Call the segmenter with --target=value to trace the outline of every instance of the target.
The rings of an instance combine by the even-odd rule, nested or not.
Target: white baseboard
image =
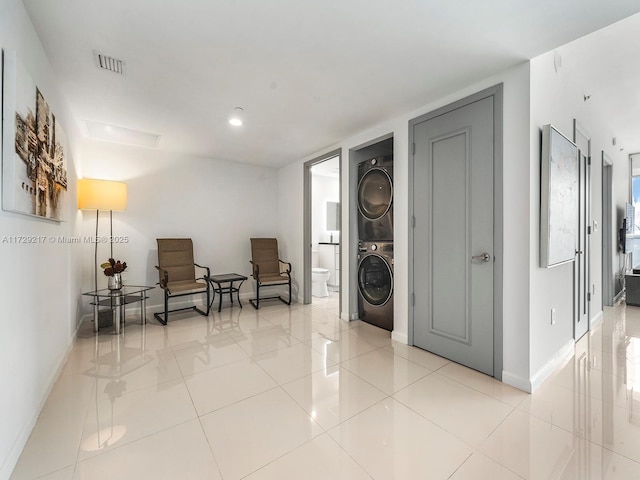
[[[93,319],[93,314],[86,314],[82,316],[80,320],[80,325],[81,325],[85,322],[94,320]]]
[[[541,386],[544,381],[563,363],[575,352],[575,341],[571,339],[566,342],[566,343],[555,355],[532,376],[531,383],[531,393],[535,392],[536,389]]]
[[[504,370],[502,374],[502,382],[529,393],[533,393],[536,389],[540,387],[547,378],[575,352],[575,343],[573,339],[569,339],[566,343],[551,359],[532,376],[531,380]]]
[[[598,327],[603,320],[603,312],[602,310],[595,315],[590,321],[590,329],[592,330]]]
[[[67,351],[48,380],[48,385],[41,398],[38,406],[29,420],[12,446],[10,451],[0,468],[0,480],[9,480],[12,473],[29,438],[41,412],[44,407],[49,396],[75,344],[75,340],[76,336],[74,334],[74,339],[67,348]]]
[[[502,382],[528,393],[531,393],[531,382],[527,379],[523,377],[514,374],[503,369],[502,374]]]
[[[392,341],[393,340],[406,345],[408,344],[408,335],[403,333],[399,333],[395,331],[394,330],[391,334]]]

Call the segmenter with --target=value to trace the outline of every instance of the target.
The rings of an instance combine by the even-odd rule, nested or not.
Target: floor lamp
[[[113,181],[93,179],[80,179],[78,182],[78,208],[82,210],[96,210],[96,226],[94,256],[94,290],[98,290],[97,274],[98,268],[98,259],[97,255],[98,245],[98,234],[99,210],[108,210],[110,213],[110,258],[113,258],[113,243],[112,212],[125,210],[127,197],[127,187],[125,183]]]

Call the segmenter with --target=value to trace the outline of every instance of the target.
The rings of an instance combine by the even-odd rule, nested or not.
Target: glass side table
[[[147,292],[155,288],[155,286],[145,286],[127,285],[118,290],[101,289],[84,293],[81,295],[92,297],[91,305],[93,306],[94,328],[94,332],[98,333],[99,325],[99,307],[107,307],[111,309],[113,316],[113,320],[115,327],[115,333],[120,335],[121,324],[124,320],[124,309],[127,304],[141,302],[141,324],[146,324],[146,306]]]

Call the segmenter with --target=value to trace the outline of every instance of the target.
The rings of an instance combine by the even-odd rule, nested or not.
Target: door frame
[[[409,254],[408,271],[409,276],[408,303],[409,307],[408,330],[408,345],[414,345],[415,301],[414,271],[415,273],[414,254],[415,248],[413,234],[415,222],[414,188],[413,181],[415,169],[414,144],[414,128],[418,124],[451,112],[488,97],[493,97],[494,115],[494,197],[493,205],[494,215],[494,266],[493,295],[494,313],[493,324],[494,328],[493,343],[494,378],[501,380],[503,365],[503,193],[503,84],[501,83],[423,115],[409,121],[409,144],[410,150],[409,173]]]
[[[311,304],[312,250],[311,238],[312,222],[312,202],[311,167],[317,164],[338,156],[339,168],[339,199],[341,211],[343,209],[342,194],[342,149],[338,148],[325,154],[310,160],[304,163],[303,174],[303,264],[303,304]],[[342,265],[342,253],[343,225],[341,225],[339,240],[339,256],[340,262]],[[341,278],[339,284],[339,316],[342,311],[342,295],[343,283]],[[342,267],[340,270],[342,277]],[[341,214],[341,218],[345,217]]]
[[[580,190],[580,203],[584,202],[584,208],[579,208],[584,215],[579,215],[579,232],[577,249],[582,251],[583,263],[577,253],[574,268],[574,305],[573,336],[576,341],[591,330],[591,296],[592,292],[591,281],[591,259],[590,240],[592,231],[591,218],[591,136],[583,126],[574,117],[573,122],[573,142],[578,146],[580,167],[580,172],[584,169],[584,175],[580,173],[579,184]],[[586,331],[581,334],[578,330],[582,307],[581,300],[586,308]],[[578,136],[582,137],[586,143],[587,151],[583,153],[578,140]],[[584,298],[580,298],[581,284],[582,284]],[[585,269],[580,269],[582,262]],[[582,161],[583,155],[585,159],[583,166]]]
[[[615,288],[613,262],[613,248],[614,242],[613,231],[613,162],[609,156],[602,150],[602,224],[601,228],[602,242],[602,300],[603,306],[614,306]]]

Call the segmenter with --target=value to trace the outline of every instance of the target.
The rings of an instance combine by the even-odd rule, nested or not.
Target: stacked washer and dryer
[[[357,277],[359,296],[358,302],[360,319],[366,322],[390,331],[393,330],[393,180],[393,157],[389,155],[375,157],[362,162],[358,165],[358,190],[357,194],[359,246]]]

